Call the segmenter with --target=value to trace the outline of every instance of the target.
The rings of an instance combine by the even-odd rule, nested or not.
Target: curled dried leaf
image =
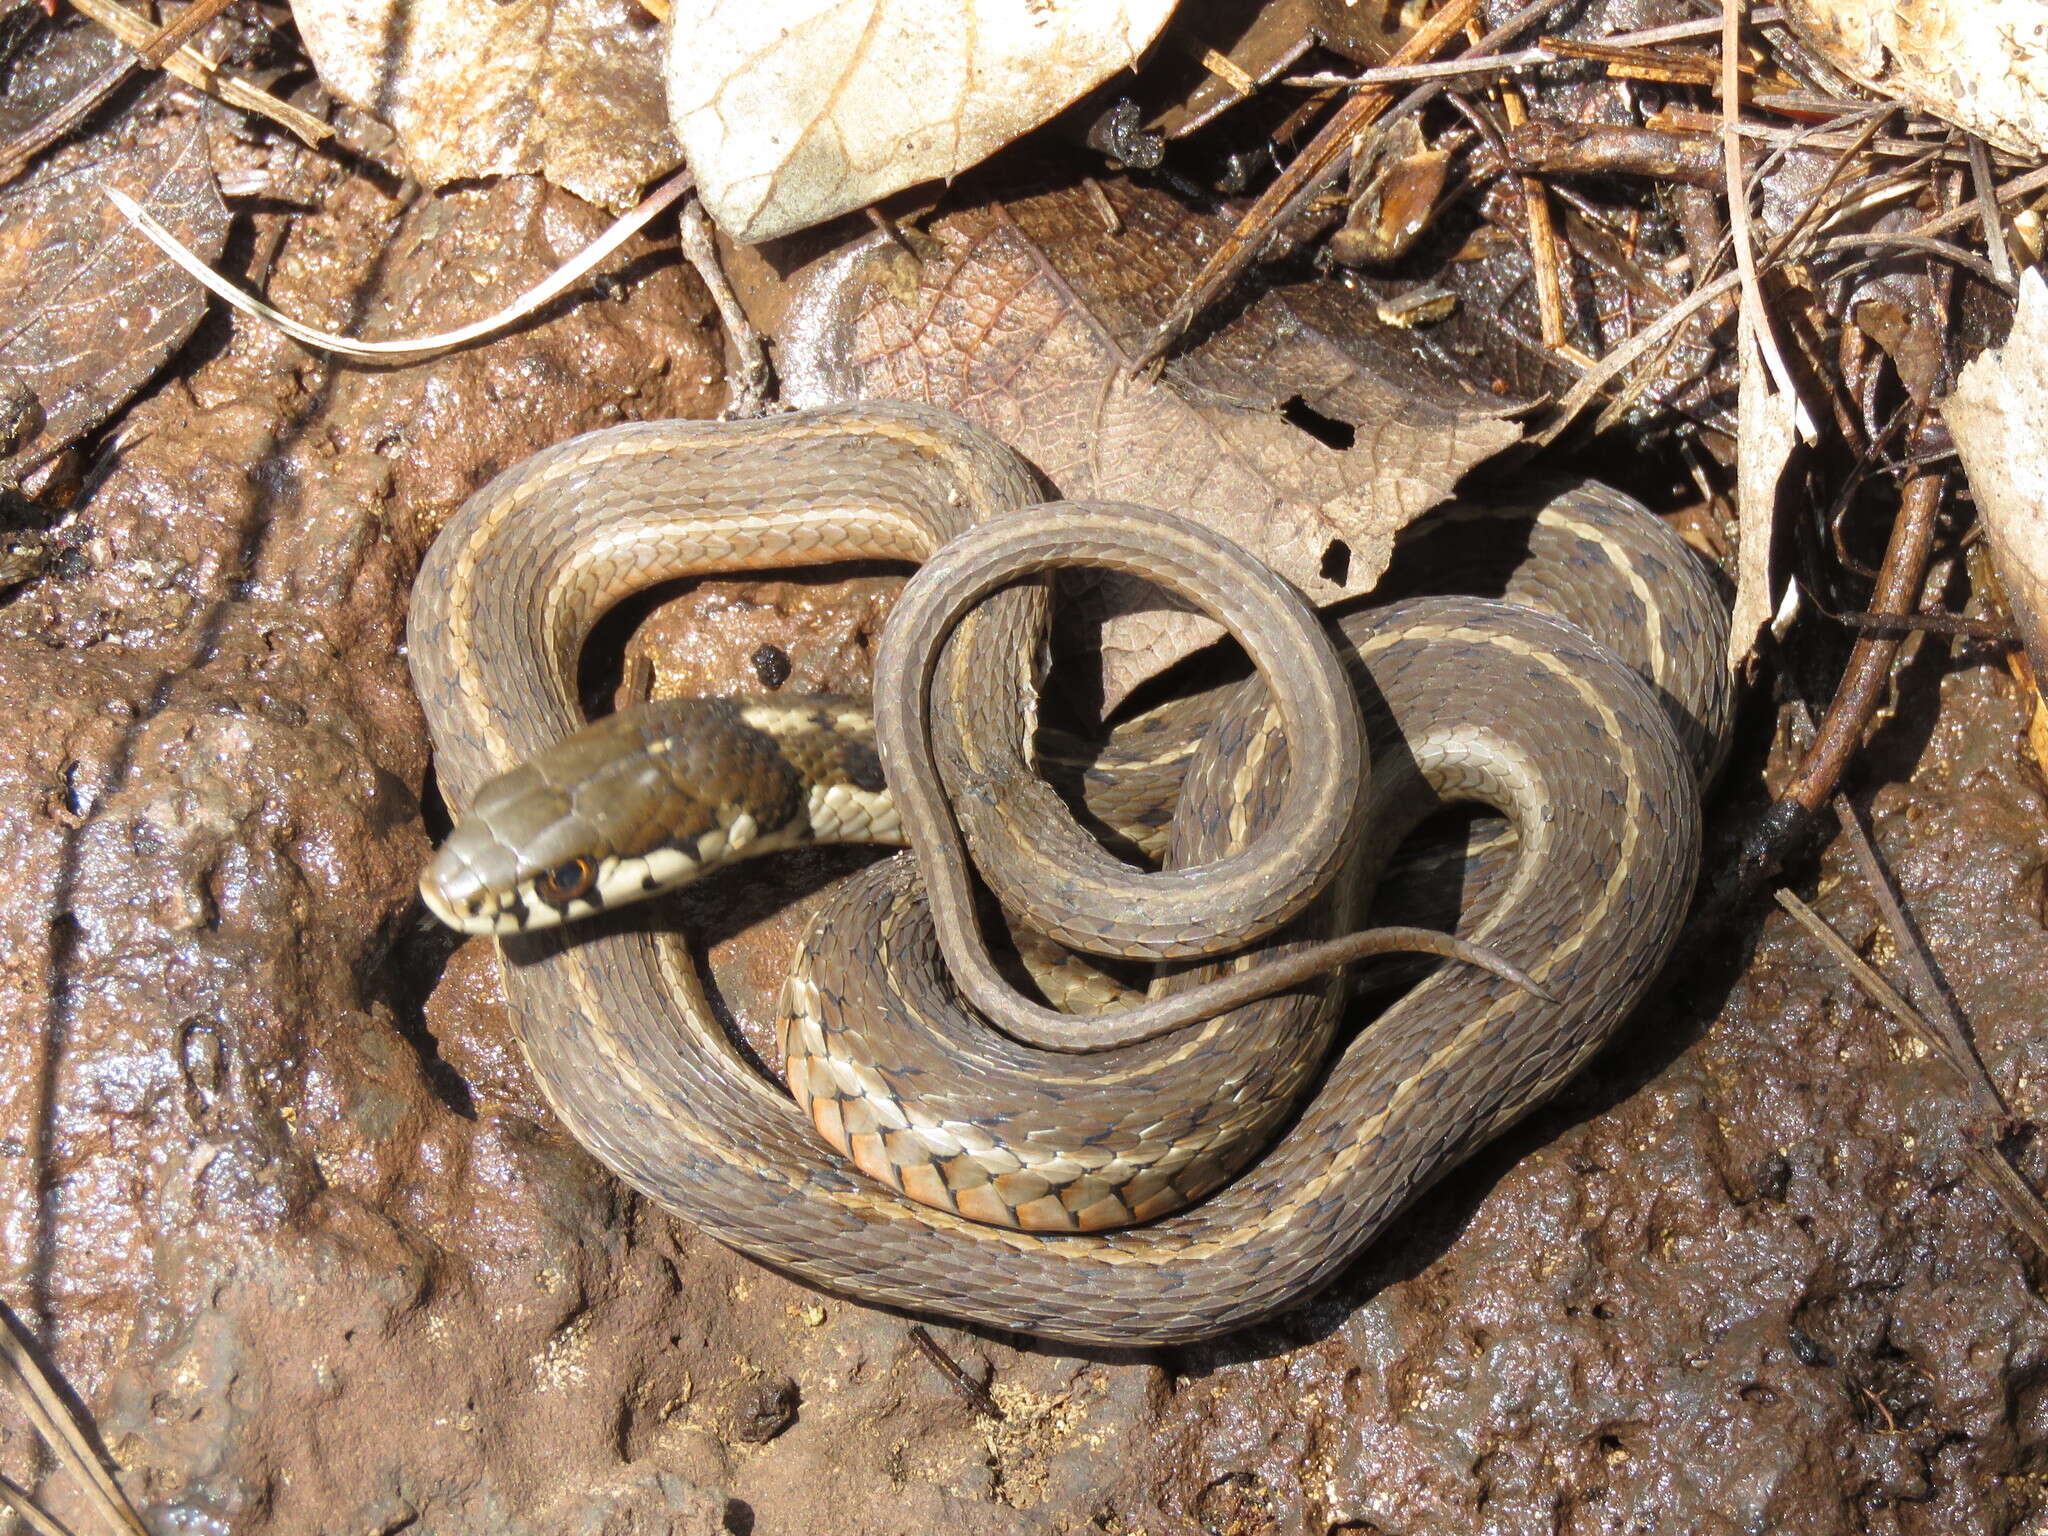
[[[783,343],[784,377],[797,404],[858,397],[923,399],[961,412],[1012,442],[1069,498],[1126,500],[1184,511],[1254,551],[1319,603],[1369,590],[1383,569],[1398,529],[1449,494],[1465,470],[1521,437],[1501,399],[1460,380],[1458,366],[1426,332],[1391,329],[1376,318],[1372,296],[1323,281],[1270,290],[1151,380],[1132,374],[1131,359],[1220,232],[1164,193],[1125,182],[1104,187],[1121,232],[1111,235],[1085,192],[1067,189],[953,215],[936,226],[921,260],[893,243],[877,242],[823,264],[803,281]],[[1101,623],[1105,705],[1219,632],[1205,618],[1161,606],[1145,586],[1108,578],[1080,591],[1086,624]]]
[[[791,233],[925,180],[955,176],[1137,61],[1172,11],[1170,0],[695,0],[675,6],[667,75],[671,116],[710,214],[731,237],[751,242]]]

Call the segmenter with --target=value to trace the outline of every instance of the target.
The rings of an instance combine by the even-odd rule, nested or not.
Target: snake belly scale
[[[1019,1232],[911,1201],[821,1146],[804,1111],[747,1065],[718,1024],[692,957],[677,938],[608,916],[589,929],[509,933],[501,937],[508,1005],[536,1077],[569,1130],[627,1182],[692,1224],[763,1262],[852,1297],[1063,1340],[1125,1345],[1194,1339],[1250,1323],[1314,1291],[1429,1183],[1554,1090],[1603,1043],[1655,975],[1683,914],[1699,853],[1697,778],[1726,723],[1719,597],[1652,521],[1650,575],[1624,539],[1605,557],[1624,569],[1585,604],[1610,611],[1647,683],[1603,646],[1554,619],[1497,603],[1432,599],[1346,622],[1373,754],[1371,824],[1398,829],[1439,799],[1479,798],[1503,810],[1522,840],[1516,869],[1477,935],[1527,969],[1547,997],[1467,967],[1434,973],[1307,1074],[1321,1081],[1257,1162],[1196,1204],[1131,1229],[1081,1234]],[[595,618],[628,593],[675,576],[876,558],[919,561],[965,527],[1035,500],[1030,474],[996,441],[941,411],[880,402],[743,424],[648,423],[594,433],[535,456],[474,495],[432,548],[414,593],[410,655],[451,804],[464,808],[481,786],[576,729],[575,658]],[[819,979],[877,965],[928,977],[934,944],[915,902],[879,888],[858,903],[874,916],[813,935],[790,992],[805,1004],[795,1033],[857,1033],[882,1057],[895,1048],[859,991]],[[1040,1051],[1007,1062],[1041,1096],[1095,1095],[1105,1116],[1129,1109],[1145,1069],[1220,1053],[1228,1031],[1216,1020],[1134,1048],[1140,1057],[1073,1057],[1056,1073]],[[894,1027],[955,1027],[958,1006],[940,981],[903,985]],[[1307,1011],[1311,1034],[1334,1034],[1341,989],[1325,985],[1261,1003]],[[1238,845],[1220,830],[1186,856],[1214,860]],[[892,860],[859,878],[902,887],[909,870]],[[1694,734],[1689,764],[1666,709]]]

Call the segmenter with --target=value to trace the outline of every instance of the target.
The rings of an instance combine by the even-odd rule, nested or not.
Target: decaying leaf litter
[[[1800,3],[1724,14],[1708,6],[1440,6],[1413,25],[1365,6],[1272,3],[1233,21],[1221,7],[1106,6],[1064,31],[989,0],[961,15],[884,5],[850,48],[845,6],[679,5],[665,28],[632,5],[538,8],[188,10],[145,55],[188,59],[172,85],[72,18],[8,13],[8,231],[20,248],[4,365],[13,607],[91,564],[151,557],[94,547],[94,487],[131,439],[119,411],[140,392],[177,387],[181,343],[212,347],[196,290],[81,189],[116,187],[229,278],[260,288],[297,211],[261,207],[279,124],[336,128],[333,164],[420,197],[472,177],[535,176],[614,209],[686,156],[705,209],[735,237],[786,236],[763,251],[725,247],[734,286],[773,337],[786,403],[901,394],[962,409],[1022,446],[1066,495],[1112,495],[1205,511],[1325,602],[1370,590],[1406,521],[1444,500],[1556,464],[1590,469],[1646,496],[1731,570],[1759,716],[1776,705],[1779,771],[1732,789],[1702,932],[1751,931],[1766,882],[1812,880],[1812,824],[1858,792],[1857,749],[1893,708],[1896,670],[1946,646],[1959,666],[2023,665],[1994,590],[2004,574],[2024,622],[2035,564],[2022,445],[2040,435],[2038,349],[1986,353],[2039,282],[2046,24],[2025,4]],[[2041,1230],[2025,1111],[1953,1027],[1937,1047],[1967,1105],[1969,1164],[2020,1233]],[[1111,705],[1210,638],[1189,616],[1148,610],[1128,592],[1088,590],[1075,611],[1105,645],[1098,695]],[[1205,1484],[1190,1509],[1272,1522],[1272,1502],[1254,1478]],[[1908,916],[1890,942],[1919,1005],[1939,1015],[1949,981],[1916,958]],[[587,289],[539,305],[631,303],[643,241]],[[223,244],[220,196],[260,209],[254,249]],[[95,1454],[84,1441],[61,1453],[106,1496]],[[1968,514],[1982,505],[1996,574]],[[315,329],[355,328],[346,307]]]

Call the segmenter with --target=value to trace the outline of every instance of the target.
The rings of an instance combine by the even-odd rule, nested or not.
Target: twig
[[[140,61],[144,66],[153,69],[161,68],[168,57],[186,44],[233,4],[235,0],[190,0],[185,9],[177,18],[163,26],[139,51]]]
[[[1604,44],[1617,47],[1641,47],[1716,35],[1722,30],[1723,22],[1717,15],[1632,32],[1612,35],[1599,39]],[[1769,6],[1752,10],[1749,21],[1758,26],[1784,23],[1784,15],[1781,7]]]
[[[1991,263],[1973,253],[1940,240],[1906,234],[1865,233],[1826,237],[1814,243],[1805,254],[1818,255],[1855,249],[1883,251],[1887,249],[1921,253],[1950,262],[1967,270],[1987,284],[2011,297],[2017,297],[2017,281],[2002,278],[1995,272]]]
[[[708,217],[699,199],[693,196],[684,203],[678,213],[679,239],[684,255],[707,288],[739,363],[739,382],[731,389],[724,415],[729,419],[748,419],[766,412],[774,378],[759,333],[751,323],[727,279]]]
[[[1796,806],[1811,816],[1828,800],[1858,745],[1887,682],[1900,641],[1897,636],[1866,633],[1855,640],[1840,685],[1797,772],[1776,804]],[[1870,605],[1870,613],[1886,616],[1904,616],[1916,609],[1947,478],[1943,469],[1923,469],[1906,480]],[[1924,418],[1914,440],[1925,434],[1927,422]]]
[[[1829,614],[1835,621],[1855,628],[1901,634],[1923,632],[1974,639],[2007,646],[2022,644],[2019,634],[2007,627],[1961,616],[1938,614],[1887,615],[1858,610]]]
[[[1559,402],[1554,421],[1533,439],[1539,447],[1555,441],[1583,409],[1620,373],[1705,308],[1735,290],[1740,283],[1738,273],[1726,273],[1666,310],[1655,322],[1596,362]]]
[[[911,1340],[957,1392],[978,1412],[991,1419],[999,1422],[1005,1419],[1004,1410],[983,1384],[972,1377],[945,1351],[921,1324],[912,1324],[908,1330]]]
[[[1992,1083],[1957,1008],[1937,977],[1918,931],[1905,912],[1889,875],[1857,812],[1845,796],[1837,793],[1831,804],[1867,887],[1891,935],[1895,953],[1931,1012],[1923,1019],[1937,1037],[1932,1043],[1966,1082],[1978,1112],[2003,1132],[2011,1123],[2010,1112]]]
[[[12,1310],[0,1302],[0,1382],[4,1382],[43,1441],[78,1482],[89,1503],[112,1530],[128,1536],[149,1536],[149,1532],[100,1458],[36,1354],[26,1330]]]
[[[1466,57],[1431,63],[1381,66],[1354,76],[1321,73],[1284,77],[1280,84],[1298,87],[1342,87],[1365,88],[1443,79],[1454,79],[1513,72],[1555,62],[1559,55],[1548,48],[1538,47],[1486,57]]]
[[[1800,433],[1812,441],[1819,434],[1798,393],[1771,326],[1764,304],[1751,240],[1747,185],[1743,173],[1742,140],[1738,131],[1740,107],[1739,45],[1743,6],[1740,0],[1724,0],[1721,45],[1722,138],[1731,234],[1742,293],[1742,311],[1778,393],[1791,399]]]
[[[1905,232],[1912,237],[1933,237],[1960,227],[1980,218],[1981,214],[1975,203],[1968,204],[1933,218]],[[1995,201],[2001,205],[2012,202],[2028,194],[2048,187],[2048,165],[2009,180],[1997,189]]]
[[[1515,176],[1523,201],[1528,234],[1530,262],[1535,279],[1542,344],[1552,353],[1564,356],[1582,368],[1590,365],[1594,359],[1569,342],[1565,319],[1561,260],[1551,204],[1545,183],[1537,176],[1524,172]],[[1526,108],[1519,90],[1505,83],[1498,89],[1503,111],[1511,131],[1523,129],[1527,122]]]
[[[1160,360],[1207,305],[1249,265],[1267,234],[1338,175],[1355,138],[1394,104],[1392,91],[1368,87],[1351,95],[1310,142],[1279,175],[1219,245],[1134,359],[1134,368],[1146,368]],[[1388,63],[1398,65],[1427,61],[1454,37],[1479,8],[1480,0],[1450,0],[1398,49]],[[1560,0],[1539,0],[1540,10],[1529,18],[1530,24]]]
[[[406,340],[362,341],[309,327],[250,295],[216,273],[131,198],[114,187],[101,189],[129,220],[192,277],[238,310],[268,323],[307,346],[362,360],[409,362],[434,356],[495,334],[526,318],[571,286],[694,186],[693,177],[684,169],[548,277],[493,315],[451,331]]]
[[[1971,168],[1978,204],[1983,222],[1990,265],[1998,281],[2010,291],[2016,292],[2016,278],[1996,195],[1988,149],[1984,141],[1976,135],[1968,135]]]
[[[1916,1035],[1934,1055],[1971,1086],[1971,1077],[1955,1066],[1935,1028],[1853,950],[1839,934],[1790,890],[1780,888],[1776,894],[1779,904],[1818,942],[1847,969],[1858,986]],[[1984,1180],[2008,1217],[2044,1256],[2048,1256],[2048,1213],[2039,1196],[1996,1146],[1986,1144],[1981,1129],[1965,1141],[1965,1155]]]
[[[1699,55],[1676,57],[1655,50],[1616,45],[1610,42],[1583,42],[1571,39],[1545,36],[1540,46],[1551,49],[1562,57],[1602,64],[1612,78],[1641,80],[1660,83],[1706,86],[1714,82],[1715,73],[1712,61]]]
[[[38,1536],[74,1536],[68,1529],[43,1512],[33,1501],[25,1489],[0,1475],[0,1500]]]
[[[213,62],[189,46],[177,48],[162,61],[163,70],[196,89],[217,95],[221,100],[279,123],[314,148],[334,131],[318,118],[273,97],[238,76],[221,71]],[[75,8],[139,53],[159,37],[159,31],[152,23],[112,0],[71,0]]]

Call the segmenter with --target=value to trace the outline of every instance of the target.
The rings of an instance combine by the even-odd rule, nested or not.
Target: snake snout
[[[491,934],[547,925],[547,917],[514,908],[517,890],[517,860],[510,850],[469,823],[459,826],[431,861],[419,880],[420,895],[430,911],[445,924],[464,933]]]

